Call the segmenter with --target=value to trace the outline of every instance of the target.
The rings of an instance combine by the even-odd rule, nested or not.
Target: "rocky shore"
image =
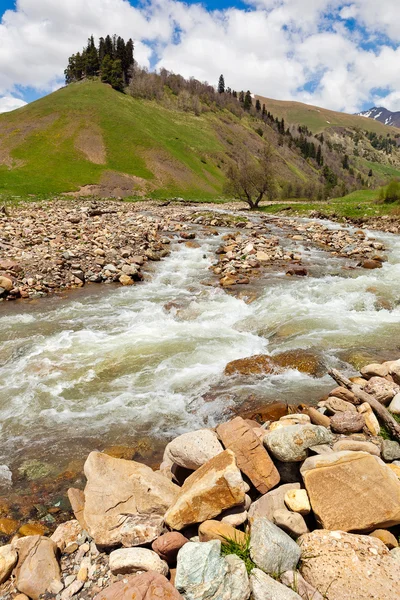
[[[391,600],[400,596],[400,550],[398,542],[400,520],[400,360],[364,366],[358,376],[348,379],[336,370],[330,373],[338,384],[315,408],[303,405],[292,411],[282,405],[268,421],[249,415],[237,416],[213,429],[202,429],[181,434],[166,445],[162,463],[156,470],[134,460],[127,460],[96,451],[89,454],[84,467],[86,482],[84,491],[71,487],[68,496],[76,519],[60,524],[50,537],[20,532],[0,549],[0,598],[5,599],[148,600],[164,599],[206,600]],[[246,362],[254,366],[268,364],[268,357],[249,357]],[[234,372],[238,365],[227,365],[227,372]]]

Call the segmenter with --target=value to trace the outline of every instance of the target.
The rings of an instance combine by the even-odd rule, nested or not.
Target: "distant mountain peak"
[[[383,107],[374,107],[362,112],[358,113],[358,116],[362,116],[376,120],[386,125],[397,127],[400,127],[400,112],[393,112]]]

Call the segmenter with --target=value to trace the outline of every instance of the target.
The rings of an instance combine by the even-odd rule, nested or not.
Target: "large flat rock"
[[[55,543],[48,538],[38,535],[25,537],[16,540],[13,546],[18,555],[18,562],[14,572],[16,579],[16,586],[18,590],[33,600],[37,600],[40,596],[48,591],[53,583],[61,581],[61,573],[59,564],[57,558],[57,547]]]

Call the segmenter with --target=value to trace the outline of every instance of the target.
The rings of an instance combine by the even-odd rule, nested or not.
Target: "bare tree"
[[[265,146],[261,153],[256,157],[250,154],[245,150],[238,159],[228,167],[226,175],[227,179],[225,190],[228,193],[241,200],[246,202],[252,210],[257,208],[265,196],[271,199],[276,198],[277,186],[273,170],[272,150],[270,146]]]

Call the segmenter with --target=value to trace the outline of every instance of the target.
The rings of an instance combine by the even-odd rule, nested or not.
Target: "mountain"
[[[400,128],[400,111],[396,112],[393,112],[383,107],[374,107],[364,112],[358,113],[358,116],[366,117],[385,124],[385,125]]]

